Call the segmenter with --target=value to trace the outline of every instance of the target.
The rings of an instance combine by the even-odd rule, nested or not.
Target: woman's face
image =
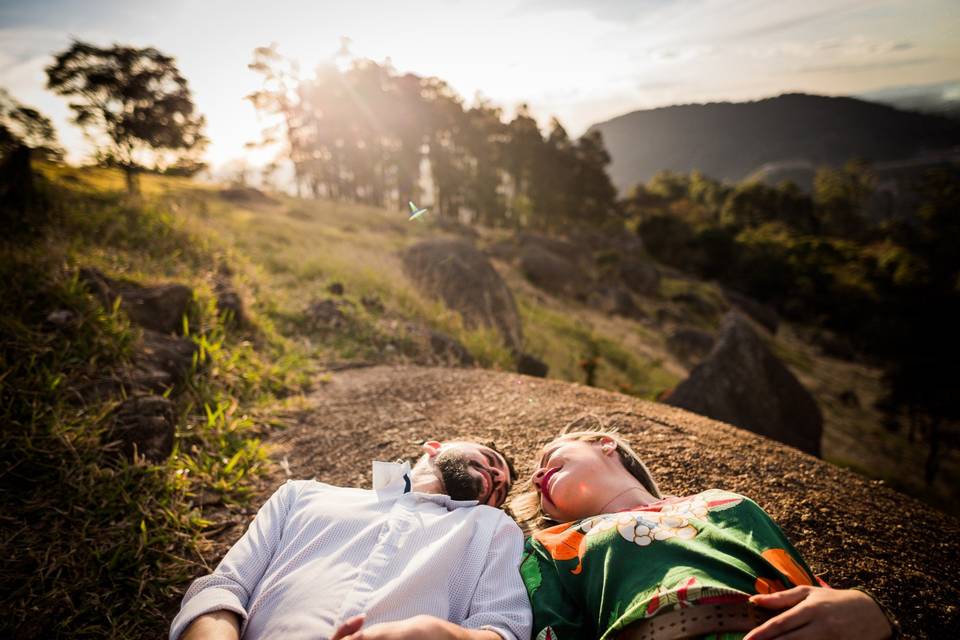
[[[555,441],[545,447],[537,469],[532,476],[532,481],[540,496],[541,510],[551,519],[558,522],[567,522],[582,519],[599,513],[608,497],[602,488],[602,482],[597,482],[609,476],[612,465],[620,463],[613,440],[607,438],[600,441],[589,442],[581,441]]]

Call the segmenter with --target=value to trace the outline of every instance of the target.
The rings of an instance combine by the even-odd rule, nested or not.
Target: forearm
[[[468,629],[446,620],[430,616],[421,616],[422,623],[415,622],[415,626],[423,625],[422,628],[428,632],[428,637],[433,638],[438,638],[446,640],[503,640],[499,633],[485,629]]]
[[[191,623],[180,637],[180,640],[240,640],[240,617],[231,611],[219,610],[199,616]]]
[[[456,640],[503,640],[499,633],[489,630],[466,629],[448,622],[455,628],[454,635],[449,636]]]

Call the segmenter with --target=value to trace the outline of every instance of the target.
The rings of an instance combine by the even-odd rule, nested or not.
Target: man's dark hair
[[[506,464],[509,472],[510,481],[512,487],[518,476],[514,463],[511,457],[497,447],[495,442],[491,440],[491,441],[482,442],[483,445],[495,451],[502,457]]]

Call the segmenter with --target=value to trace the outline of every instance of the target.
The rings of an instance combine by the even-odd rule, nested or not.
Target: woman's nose
[[[546,471],[547,470],[543,468],[541,468],[536,470],[533,474],[531,479],[533,484],[534,484],[538,490],[540,487],[540,482],[542,478]]]

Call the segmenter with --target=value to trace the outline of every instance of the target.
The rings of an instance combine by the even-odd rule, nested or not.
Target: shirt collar
[[[379,493],[400,494],[409,492],[411,487],[410,473],[411,469],[409,461],[399,462],[391,462],[373,461],[373,490]]]
[[[399,496],[408,493],[415,493],[417,498],[431,501],[446,507],[451,510],[458,508],[474,506],[480,503],[476,500],[455,500],[446,495],[411,492],[411,467],[409,461],[399,462],[391,462],[373,461],[372,466],[373,490],[377,492],[382,498]]]

